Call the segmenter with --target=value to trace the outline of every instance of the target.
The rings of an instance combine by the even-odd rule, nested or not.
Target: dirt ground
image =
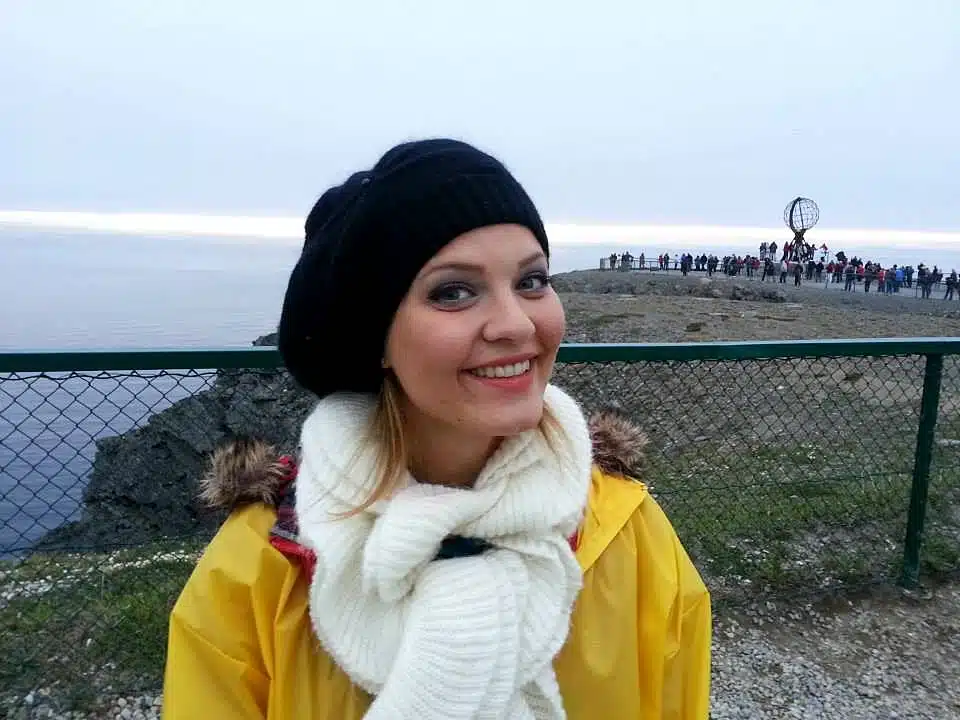
[[[960,718],[960,664],[955,661],[960,648],[960,582],[955,579],[929,585],[917,592],[906,593],[888,583],[850,598],[815,603],[763,602],[746,610],[725,607],[717,612],[714,640],[712,718]],[[944,301],[942,292],[922,301],[911,288],[892,296],[842,291],[842,285],[780,285],[755,278],[693,275],[684,279],[678,273],[580,271],[554,278],[568,315],[567,342],[669,342],[877,337],[960,336],[960,300]]]
[[[925,301],[916,296],[914,289],[904,288],[898,295],[865,294],[860,286],[853,294],[842,291],[842,285],[807,284],[799,288],[768,281],[762,284],[758,278],[692,275],[682,279],[681,273],[580,271],[558,275],[554,283],[564,302],[567,315],[569,342],[679,342],[725,340],[763,340],[876,337],[960,336],[960,300],[944,301],[940,293]],[[763,299],[761,292],[774,295]]]

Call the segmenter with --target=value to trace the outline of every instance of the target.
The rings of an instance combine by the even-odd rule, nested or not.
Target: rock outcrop
[[[280,371],[218,371],[210,389],[188,396],[153,416],[141,427],[120,435],[98,439],[92,470],[83,495],[82,517],[53,531],[38,542],[37,549],[82,549],[112,547],[172,537],[195,536],[213,531],[222,518],[205,510],[197,500],[198,482],[212,449],[231,437],[254,435],[264,438],[286,452],[295,450],[300,426],[314,399],[294,383],[287,373]],[[276,344],[275,334],[256,339],[255,346]]]
[[[554,288],[561,293],[571,293],[627,295],[691,296],[708,298],[781,303],[786,301],[786,295],[772,284],[751,283],[746,284],[725,276],[705,277],[700,273],[685,278],[677,271],[665,276],[653,276],[649,273],[631,272],[617,272],[590,270],[560,274],[553,279]]]

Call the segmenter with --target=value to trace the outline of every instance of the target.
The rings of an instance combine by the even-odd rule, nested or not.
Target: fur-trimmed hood
[[[291,477],[291,465],[269,443],[253,438],[237,438],[218,448],[213,454],[207,471],[201,479],[200,499],[206,506],[216,509],[230,509],[247,503],[260,502],[276,505]],[[647,437],[637,425],[618,410],[608,409],[593,414],[587,421],[592,442],[594,464],[606,473],[628,477],[638,477],[643,463]]]

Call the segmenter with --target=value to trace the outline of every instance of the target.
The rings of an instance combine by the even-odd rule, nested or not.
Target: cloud
[[[870,4],[813,0],[793,5],[752,0],[645,3],[603,0],[591,4],[498,0],[475,5],[427,0],[412,5],[393,2],[264,4],[245,0],[167,0],[161,3],[97,0],[85,3],[0,3],[0,195],[7,207],[122,212],[296,215],[305,212],[319,193],[400,140],[427,135],[461,136],[496,153],[516,172],[545,215],[563,223],[776,226],[783,204],[799,193],[817,200],[831,226],[958,230],[953,169],[960,166],[960,95],[950,91],[960,73],[960,2],[876,0]]]
[[[0,227],[24,227],[47,230],[82,231],[136,235],[165,235],[227,237],[239,239],[257,238],[298,243],[302,240],[303,218],[276,216],[234,216],[190,214],[109,213],[59,212],[0,210]],[[775,240],[782,242],[790,239],[790,232],[784,227],[767,227],[658,224],[580,224],[547,222],[547,228],[553,245],[564,247],[650,245],[663,244],[672,248],[689,244],[690,249],[754,249],[761,242]],[[893,250],[929,249],[960,250],[960,232],[935,232],[883,229],[857,229],[815,228],[807,235],[810,241],[836,249],[864,246],[880,246]]]

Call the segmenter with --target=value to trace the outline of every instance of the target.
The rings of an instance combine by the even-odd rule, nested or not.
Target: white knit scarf
[[[376,697],[366,717],[376,719],[456,720],[462,718],[565,718],[565,713],[552,663],[567,637],[572,606],[581,585],[581,571],[567,539],[575,532],[586,506],[591,466],[591,443],[586,423],[577,403],[557,388],[549,385],[544,402],[563,430],[549,444],[538,429],[505,439],[469,490],[416,483],[408,474],[395,494],[346,520],[331,516],[356,507],[375,486],[374,448],[361,446],[374,401],[366,396],[340,394],[323,399],[304,423],[296,506],[302,542],[317,554],[317,566],[308,597],[312,625],[323,647],[356,684]],[[486,539],[494,548],[472,557],[434,560],[442,540],[452,534]]]

